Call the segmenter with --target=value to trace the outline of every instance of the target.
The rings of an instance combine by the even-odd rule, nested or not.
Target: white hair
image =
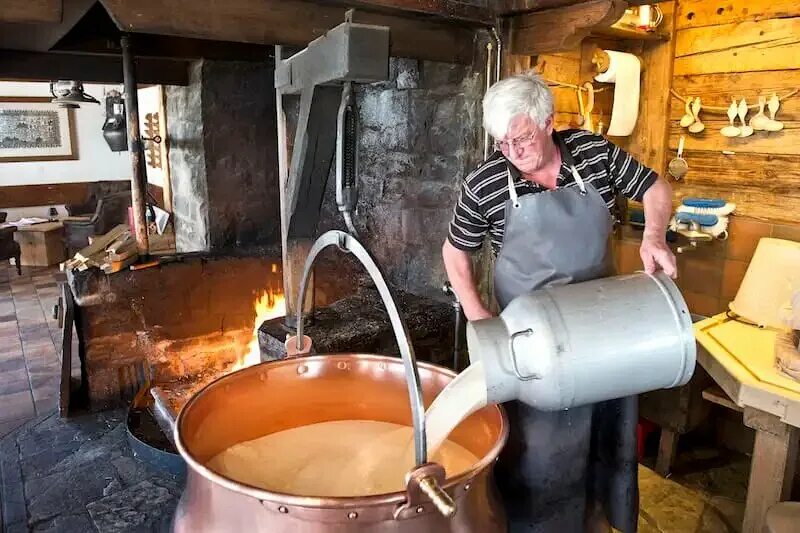
[[[504,137],[513,118],[521,114],[527,114],[540,127],[544,127],[546,121],[553,113],[554,107],[552,94],[548,86],[537,74],[532,72],[512,76],[497,82],[488,89],[483,99],[483,121],[484,127],[493,138],[499,139]]]

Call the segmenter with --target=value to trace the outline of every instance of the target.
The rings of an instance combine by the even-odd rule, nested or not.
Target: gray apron
[[[510,438],[497,466],[497,480],[508,512],[510,532],[575,533],[584,531],[586,514],[600,505],[611,525],[626,533],[636,531],[638,504],[636,429],[638,410],[636,396],[555,412],[540,411],[516,401],[505,404],[510,420]],[[537,289],[589,280],[613,274],[613,265],[608,243],[613,221],[604,200],[595,187],[586,186],[573,164],[570,169],[577,186],[517,197],[510,170],[508,174],[509,199],[505,206],[505,227],[503,245],[495,265],[494,281],[496,298],[502,309],[518,295]]]

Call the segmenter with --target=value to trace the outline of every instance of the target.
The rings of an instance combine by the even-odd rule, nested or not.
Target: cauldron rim
[[[180,429],[186,414],[196,402],[201,401],[203,395],[218,387],[224,386],[228,380],[242,377],[242,373],[256,373],[266,365],[295,365],[304,361],[315,362],[323,361],[330,362],[347,359],[402,365],[402,360],[396,357],[375,354],[355,353],[338,353],[313,355],[300,358],[290,358],[259,363],[222,376],[206,385],[187,401],[176,420],[174,437],[176,447],[190,468],[212,482],[220,485],[229,490],[267,502],[296,507],[350,509],[401,503],[408,498],[405,490],[383,494],[349,497],[334,497],[304,496],[267,490],[230,479],[210,469],[192,455],[184,442]],[[494,463],[508,440],[509,426],[505,411],[500,405],[490,404],[483,408],[496,410],[500,417],[500,427],[496,441],[490,450],[486,453],[468,470],[456,476],[448,477],[442,488],[446,489],[466,482],[477,477]],[[431,363],[417,361],[417,367],[452,378],[458,375],[450,369]]]

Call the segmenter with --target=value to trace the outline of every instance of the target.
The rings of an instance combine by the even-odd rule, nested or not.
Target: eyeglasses
[[[515,149],[524,149],[530,147],[533,143],[537,132],[535,131],[529,135],[516,138],[509,141],[494,141],[494,148],[504,153],[508,153],[509,147],[513,147]]]

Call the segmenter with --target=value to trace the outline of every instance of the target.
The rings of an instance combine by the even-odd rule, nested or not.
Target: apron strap
[[[582,195],[586,195],[586,189],[585,184],[583,180],[574,165],[569,168],[573,177],[580,190]]]
[[[507,174],[508,189],[510,198],[514,207],[519,209],[520,205],[518,198],[518,195],[515,188],[513,178],[509,168]],[[587,194],[585,183],[580,175],[574,165],[570,167],[571,173],[580,191],[581,196]]]
[[[507,170],[507,176],[509,195],[512,202],[514,208],[519,208],[520,204],[518,200],[518,196],[516,192],[512,175],[509,168]]]

